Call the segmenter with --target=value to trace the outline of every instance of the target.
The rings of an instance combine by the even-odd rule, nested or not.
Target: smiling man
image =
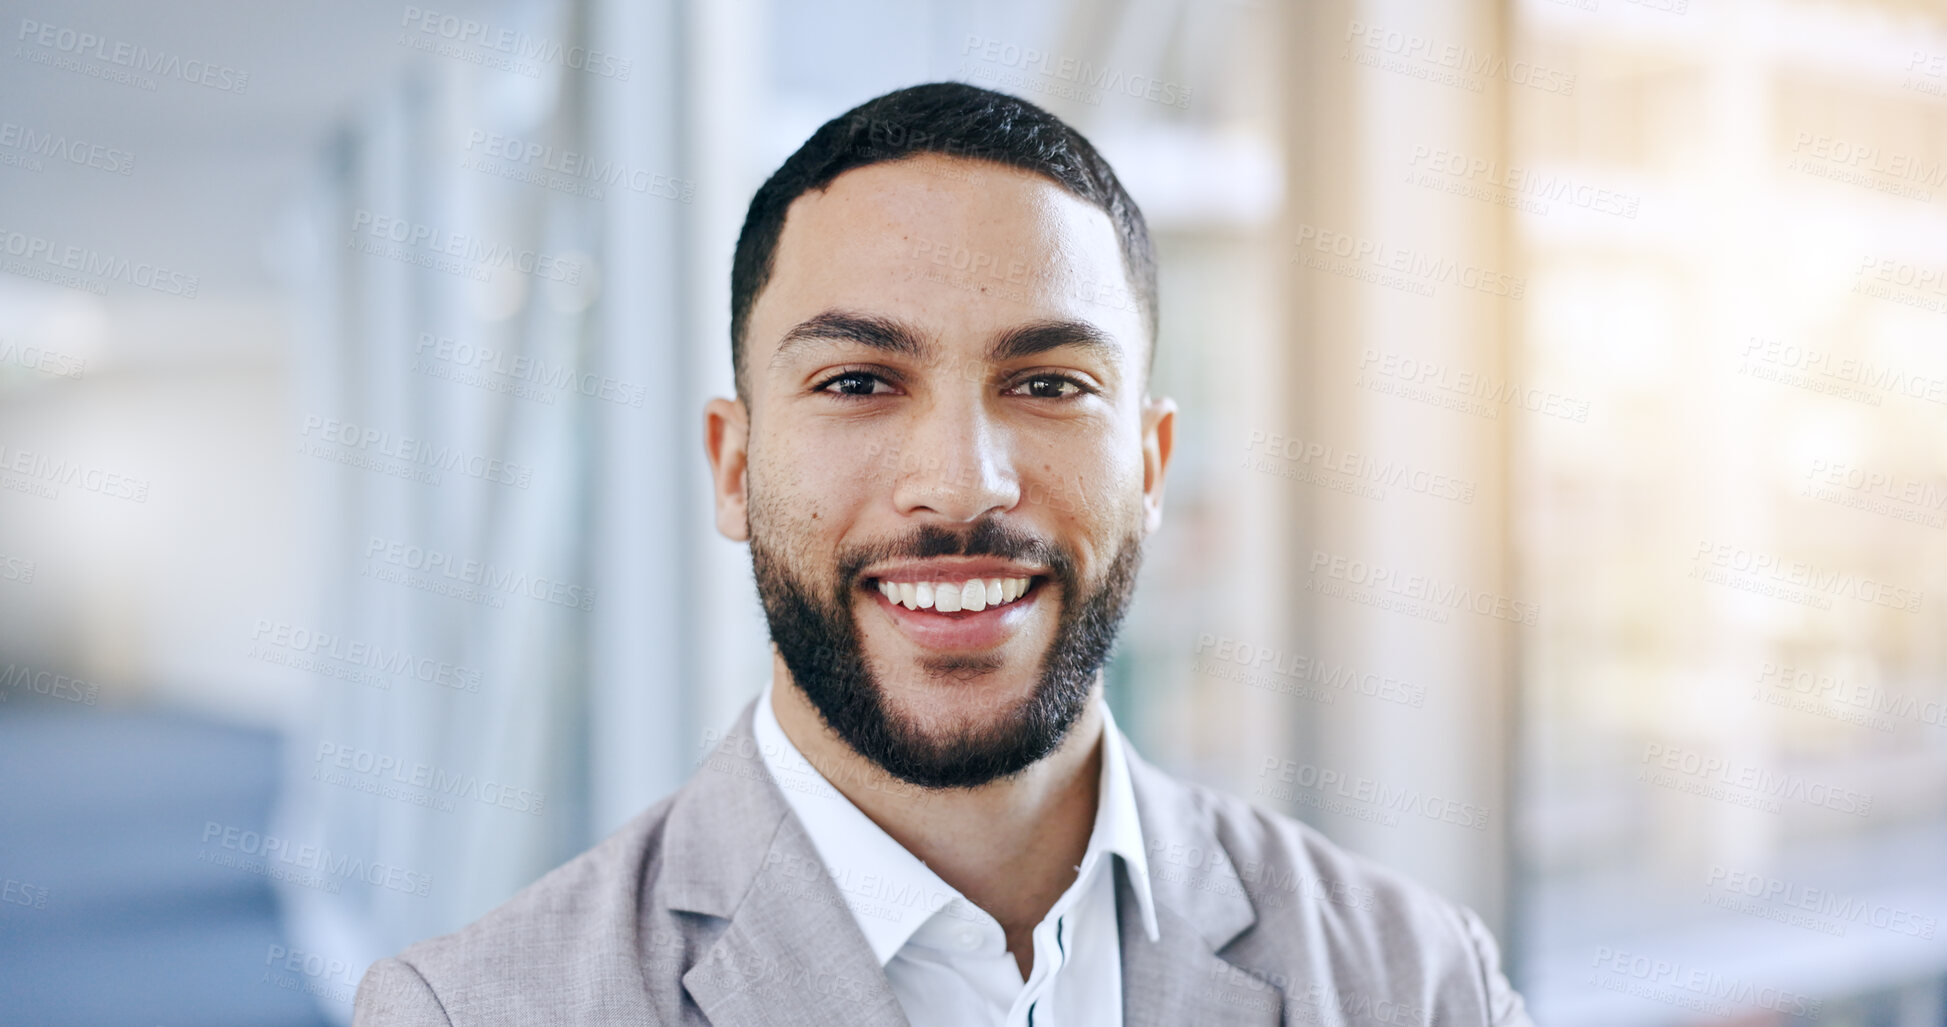
[[[1013,97],[959,84],[932,84],[883,95],[824,125],[755,194],[732,272],[732,358],[738,397],[708,403],[705,430],[720,532],[748,544],[775,651],[772,679],[685,788],[473,925],[375,964],[358,991],[358,1023],[872,1024],[877,1025],[1528,1024],[1487,931],[1472,913],[1337,848],[1300,823],[1168,776],[1138,758],[1110,719],[1100,676],[1133,589],[1145,537],[1160,527],[1176,411],[1147,392],[1156,334],[1155,260],[1141,213],[1088,141],[1047,112]]]

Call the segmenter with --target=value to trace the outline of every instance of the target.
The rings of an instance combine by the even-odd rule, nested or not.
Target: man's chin
[[[894,740],[898,759],[879,765],[905,781],[923,787],[974,787],[1014,774],[1047,754],[1064,738],[1073,718],[1064,716],[1059,723],[1045,723],[1047,711],[1033,710],[1033,696],[1011,696],[1002,704],[922,703],[918,709],[889,696],[884,707],[884,727]]]
[[[832,691],[833,682],[810,681],[806,692],[827,723],[855,751],[899,779],[924,788],[976,787],[1018,772],[1055,749],[1086,702],[1089,682],[1047,678],[1042,660],[1029,660],[994,651],[915,653],[910,645],[892,645],[900,655],[889,660],[871,655],[885,649],[866,640],[860,666],[871,669],[849,683],[849,691]]]
[[[913,678],[947,684],[988,684],[1006,675],[1007,661],[997,654],[976,655],[954,654],[939,656],[925,656],[916,661],[913,671]],[[1024,691],[1032,686],[1027,674],[1016,675]]]
[[[931,654],[922,653],[889,662],[873,661],[875,683],[888,712],[911,725],[922,726],[930,736],[956,725],[997,720],[1033,700],[1039,676],[1039,665],[1011,660],[999,653],[971,653]]]

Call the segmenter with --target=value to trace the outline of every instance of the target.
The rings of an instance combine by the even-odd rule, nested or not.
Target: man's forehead
[[[751,338],[760,363],[800,324],[827,311],[861,312],[935,329],[934,334],[988,341],[1016,328],[1053,322],[1078,322],[1131,351],[1141,342],[1142,322],[1122,259],[1119,236],[1108,214],[1042,175],[990,162],[928,155],[849,170],[835,179],[826,190],[807,192],[789,207],[767,284],[753,305]]]

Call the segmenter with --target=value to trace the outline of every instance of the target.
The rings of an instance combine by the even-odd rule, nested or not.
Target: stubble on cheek
[[[766,548],[802,585],[816,589],[823,595],[829,594],[830,580],[808,574],[816,568],[814,554],[830,551],[820,536],[821,530],[833,524],[820,497],[809,491],[812,482],[830,479],[813,465],[807,465],[800,454],[760,444],[753,438],[746,475],[749,527],[753,538],[764,537]]]

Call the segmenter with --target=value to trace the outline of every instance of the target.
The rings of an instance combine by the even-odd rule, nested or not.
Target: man
[[[961,84],[931,84],[883,95],[824,125],[754,196],[732,267],[732,357],[738,398],[708,403],[705,430],[720,532],[748,543],[775,650],[772,680],[686,787],[473,925],[374,965],[357,994],[359,1024],[1158,1024],[1528,1024],[1487,931],[1472,913],[1339,850],[1302,824],[1167,776],[1130,752],[1103,702],[1101,672],[1133,587],[1143,538],[1158,528],[1173,439],[1174,404],[1146,396],[1156,325],[1155,263],[1142,214],[1083,137],[1031,103]]]

